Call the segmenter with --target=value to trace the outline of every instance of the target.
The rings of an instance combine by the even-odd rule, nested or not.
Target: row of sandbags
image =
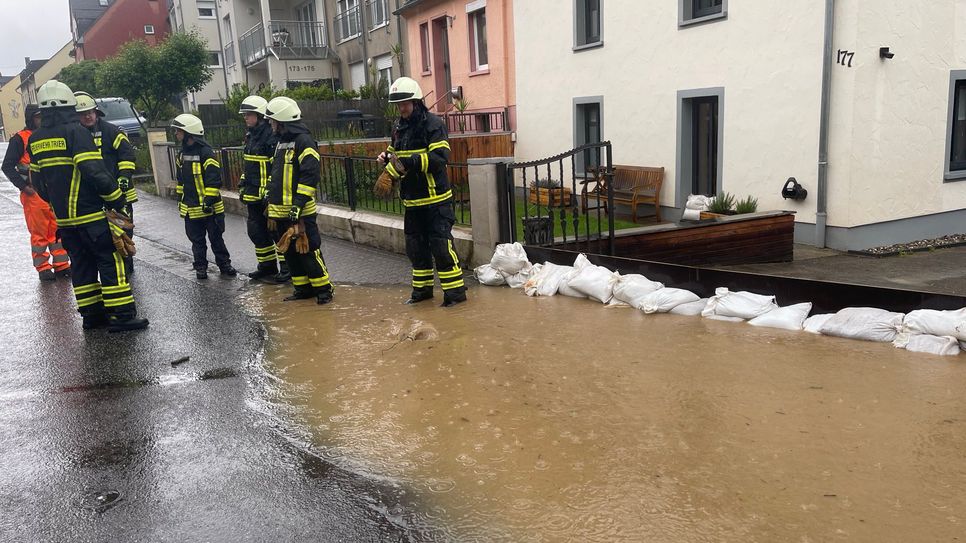
[[[966,349],[966,308],[954,311],[918,310],[905,314],[874,308],[859,307],[845,308],[836,313],[809,316],[813,305],[807,302],[782,307],[777,304],[776,297],[718,287],[712,297],[703,298],[687,290],[669,287],[638,274],[625,275],[591,263],[582,253],[570,267],[549,263],[533,265],[521,244],[499,244],[490,263],[476,268],[475,275],[482,284],[493,286],[505,285],[523,289],[528,296],[545,296],[562,295],[590,299],[613,306],[630,306],[647,313],[665,313],[699,316],[716,320],[743,322],[756,326],[806,331],[811,333],[871,341],[890,342],[898,348],[939,355],[958,355],[962,347]]]

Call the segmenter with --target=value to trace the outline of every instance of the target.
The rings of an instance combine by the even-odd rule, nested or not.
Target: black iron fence
[[[613,209],[613,188],[610,182],[613,176],[612,150],[610,141],[585,145],[561,154],[541,160],[507,164],[505,179],[506,200],[500,202],[502,238],[506,241],[523,241],[526,245],[552,246],[563,243],[585,242],[597,246],[601,240],[606,240],[609,254],[613,255],[615,226],[612,212],[607,214],[606,209]]]

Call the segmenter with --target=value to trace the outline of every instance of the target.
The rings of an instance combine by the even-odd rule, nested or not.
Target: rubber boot
[[[283,301],[293,301],[307,299],[315,297],[313,293],[305,291],[294,291],[292,294],[284,298],[283,297]]]
[[[208,278],[208,274],[206,269],[200,269],[196,270],[196,278],[200,280],[203,280]]]
[[[281,263],[281,264],[279,273],[275,276],[275,283],[284,283],[290,281],[291,277],[290,271],[288,266],[285,262]]]
[[[68,280],[71,276],[71,271],[70,267],[69,267],[58,270],[55,270],[55,277],[60,278],[68,278]]]
[[[248,273],[247,275],[250,279],[255,280],[268,279],[266,278],[277,276],[279,272],[276,264],[273,262],[271,263],[265,263],[259,264],[255,271]]]
[[[329,286],[318,292],[316,296],[318,305],[325,305],[333,300],[333,289]]]
[[[433,291],[432,287],[426,287],[424,288],[414,288],[409,299],[404,302],[406,305],[415,304],[427,300],[433,299]]]
[[[109,320],[106,314],[101,313],[100,313],[83,316],[83,322],[82,326],[84,330],[89,330],[96,329],[108,326]]]
[[[138,330],[148,327],[149,321],[145,318],[138,317],[132,314],[124,315],[111,315],[109,319],[108,333],[115,333]]]
[[[237,276],[238,272],[232,265],[229,264],[225,266],[220,268],[220,275],[224,276],[233,277]]]
[[[52,281],[56,280],[56,276],[54,271],[51,269],[38,272],[38,274],[40,281]]]
[[[444,300],[440,307],[450,307],[467,301],[466,293],[464,287],[455,289],[444,291]]]

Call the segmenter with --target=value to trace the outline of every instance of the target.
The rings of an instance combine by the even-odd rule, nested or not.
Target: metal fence
[[[443,115],[449,134],[465,133],[474,133],[505,132],[510,130],[508,109],[505,108],[501,111],[477,112],[449,112]]]

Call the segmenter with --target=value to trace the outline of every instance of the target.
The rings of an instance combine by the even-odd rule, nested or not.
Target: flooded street
[[[340,466],[408,488],[419,510],[408,523],[435,527],[441,541],[956,541],[966,533],[966,366],[961,357],[942,358],[910,353],[890,346],[681,316],[653,315],[566,297],[528,298],[518,290],[482,287],[470,290],[470,303],[447,310],[432,305],[401,306],[409,288],[339,287],[334,304],[283,303],[273,287],[249,291],[242,303],[265,317],[269,338],[266,366],[280,381],[272,394],[295,405],[292,424],[307,431],[316,453]]]

